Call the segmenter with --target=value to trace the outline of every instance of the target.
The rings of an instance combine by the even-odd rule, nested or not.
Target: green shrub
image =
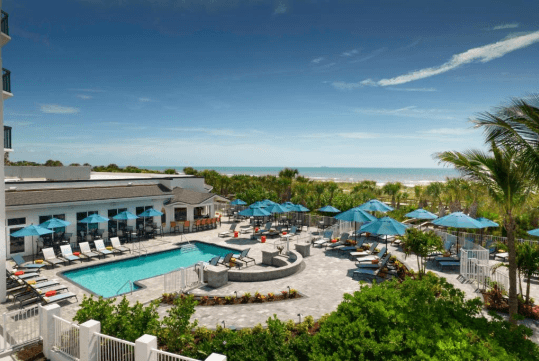
[[[190,319],[194,313],[197,302],[192,294],[186,297],[175,298],[173,306],[167,312],[167,316],[163,317],[162,325],[158,336],[162,344],[164,344],[170,352],[178,352],[181,354],[184,348],[188,345],[192,344],[194,340],[194,335],[190,332],[199,324],[196,320],[191,324]]]

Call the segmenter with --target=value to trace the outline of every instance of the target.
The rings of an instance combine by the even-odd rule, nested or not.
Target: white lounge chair
[[[386,247],[383,247],[377,255],[372,255],[360,257],[359,257],[355,260],[359,263],[357,264],[368,263],[372,263],[373,260],[379,260],[383,257],[387,250]]]
[[[81,258],[77,256],[73,255],[72,250],[70,245],[63,245],[59,247],[61,248],[62,258],[66,259],[69,263],[70,263],[74,261],[81,261]]]
[[[95,240],[94,242],[96,249],[97,252],[105,256],[111,254],[115,255],[113,254],[115,253],[107,249],[106,248],[104,245],[103,240]]]
[[[94,257],[98,257],[99,259],[99,253],[98,253],[91,251],[91,249],[88,242],[82,242],[78,245],[80,246],[81,254],[81,255],[86,257],[86,258],[90,259]]]
[[[121,253],[129,251],[130,253],[131,251],[131,249],[127,247],[121,245],[120,241],[118,237],[112,237],[111,240],[111,242],[113,249]]]
[[[237,224],[238,223],[232,223],[229,230],[221,232],[217,235],[220,237],[228,237],[233,235],[235,231]]]
[[[322,238],[317,240],[313,241],[313,245],[322,247],[324,244],[331,241],[331,238],[333,234],[333,231],[331,230],[327,231],[325,231]]]
[[[375,250],[378,245],[378,243],[377,242],[373,242],[371,245],[371,246],[368,251],[362,251],[354,252],[350,252],[350,257],[362,257],[372,255],[375,251]]]
[[[42,250],[44,257],[44,261],[46,262],[54,268],[55,265],[60,263],[65,264],[66,261],[57,257],[56,256],[54,252],[53,248],[46,248]]]

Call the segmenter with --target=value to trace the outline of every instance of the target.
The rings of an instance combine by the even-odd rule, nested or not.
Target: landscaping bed
[[[305,297],[301,293],[294,289],[290,289],[290,291],[282,291],[279,293],[273,294],[275,293],[262,294],[256,291],[254,294],[246,293],[239,297],[231,296],[206,296],[194,295],[194,299],[198,302],[197,306],[208,306],[233,305],[255,303],[262,303],[283,301]],[[172,293],[168,294],[162,294],[161,303],[172,305],[177,297],[184,298],[188,296],[184,294]]]
[[[17,351],[16,354],[17,359],[21,361],[42,361],[46,360],[43,353],[43,346],[41,342],[35,343],[24,347]]]

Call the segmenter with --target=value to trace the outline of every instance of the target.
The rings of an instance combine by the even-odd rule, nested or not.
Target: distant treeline
[[[91,170],[95,172],[105,172],[128,173],[141,173],[164,174],[176,174],[175,169],[167,169],[163,171],[154,170],[148,169],[143,169],[133,166],[127,166],[123,168],[115,164],[110,164],[106,166],[101,165],[92,167],[88,162],[81,165],[82,164],[76,163],[72,163],[67,166],[87,166],[91,167]],[[48,160],[44,163],[41,163],[26,161],[23,160],[14,162],[10,161],[6,161],[5,164],[7,166],[37,166],[60,167],[65,165],[59,160]]]

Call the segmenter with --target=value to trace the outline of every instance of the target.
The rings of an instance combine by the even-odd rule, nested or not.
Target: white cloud
[[[276,9],[275,8],[274,14],[283,14],[287,12],[287,6],[282,2],[280,2]]]
[[[66,107],[54,104],[43,104],[45,105],[41,105],[41,110],[43,113],[62,114],[71,114],[78,113],[79,109],[78,108],[70,107]]]
[[[498,42],[480,47],[470,49],[465,52],[455,55],[447,62],[439,66],[414,71],[404,75],[398,76],[393,78],[383,79],[377,82],[381,86],[386,86],[402,84],[417,80],[422,79],[441,74],[459,67],[463,65],[477,61],[485,63],[503,56],[514,51],[531,45],[539,41],[539,31],[526,35],[520,36]]]
[[[77,96],[78,98],[86,100],[94,98],[93,97],[93,96],[81,94],[78,94]]]
[[[313,59],[311,62],[315,64],[317,64],[324,60],[324,57],[320,57]]]
[[[347,57],[351,57],[355,55],[359,54],[359,50],[357,49],[352,49],[354,50],[347,51],[342,53],[341,56]]]
[[[353,109],[353,111],[360,114],[371,115],[382,115],[386,116],[391,115],[406,117],[423,118],[435,119],[450,120],[454,119],[454,117],[447,115],[448,110],[440,109],[427,109],[419,108],[416,106],[408,106],[401,108],[394,109],[378,108],[357,108]]]
[[[9,120],[4,122],[4,125],[8,126],[12,126],[17,128],[29,126],[35,123],[32,122],[26,121],[9,121]]]
[[[403,88],[387,87],[386,89],[390,90],[399,91],[420,92],[433,92],[438,91],[434,88]]]
[[[151,100],[150,98],[142,97],[138,98],[138,101],[141,102],[150,102]]]
[[[352,132],[348,133],[338,133],[337,135],[343,138],[356,139],[369,139],[380,138],[380,134],[374,133],[353,132]]]
[[[490,30],[497,30],[510,29],[517,28],[519,27],[519,23],[507,23],[509,24],[504,24],[492,27]]]
[[[473,128],[438,128],[436,129],[432,129],[419,132],[420,133],[424,134],[439,135],[454,136],[459,135],[467,135],[473,132]]]
[[[81,92],[85,92],[100,93],[105,91],[100,89],[99,89],[81,88],[73,88],[68,90],[72,91]]]
[[[172,128],[165,128],[164,130],[172,131],[185,132],[205,133],[211,135],[215,136],[228,137],[246,137],[251,136],[255,134],[258,135],[263,134],[263,132],[258,130],[252,130],[238,131],[230,129],[222,129],[206,128],[174,127]]]
[[[388,49],[386,48],[381,48],[373,51],[365,56],[358,58],[354,60],[350,61],[350,63],[354,63],[366,61],[386,51]]]

